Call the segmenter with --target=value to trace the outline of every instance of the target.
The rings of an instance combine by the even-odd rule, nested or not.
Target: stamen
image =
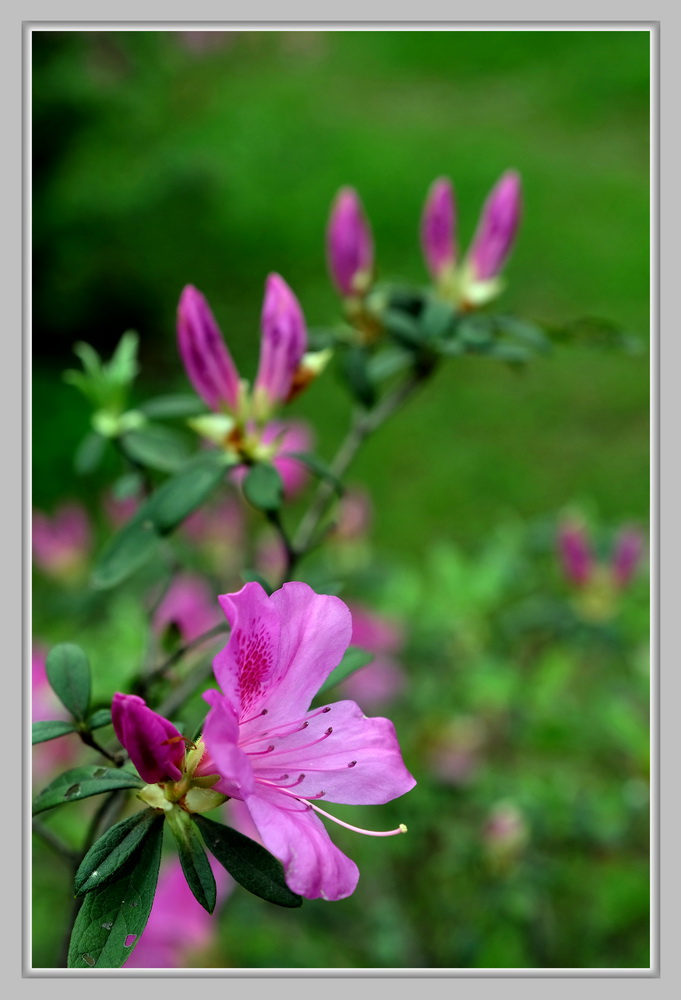
[[[384,837],[401,834],[407,832],[407,826],[404,824],[399,824],[398,828],[390,831],[373,831],[357,827],[333,816],[319,807],[313,801],[307,801],[307,807],[312,809],[341,826],[358,833],[370,836],[380,837]],[[297,796],[282,787],[281,791],[285,794],[297,799],[298,801],[303,802],[303,798],[311,799],[319,797],[318,795],[306,797]]]
[[[268,714],[268,709],[264,709],[256,715],[248,719],[244,720],[239,723],[240,726],[251,722],[258,718],[259,718]]]
[[[240,748],[269,737],[282,738],[308,727],[311,720],[317,716],[331,710],[329,706],[315,711],[306,718],[301,718],[297,720],[292,720],[262,731],[249,737],[248,739],[239,742]],[[258,718],[258,715],[239,724],[241,726]],[[289,730],[286,732],[281,732],[281,730]]]
[[[282,754],[292,754],[315,745],[318,743],[323,741],[331,735],[333,730],[332,730],[331,726],[321,737],[305,745],[294,747],[282,747],[274,751],[272,746],[267,751],[253,752],[245,751],[249,755],[257,755],[263,753],[268,753],[272,750],[271,756]]]
[[[259,751],[246,751],[247,755],[254,756],[263,755],[271,753],[275,749],[274,745],[269,745],[265,750]]]
[[[356,762],[358,761],[354,760],[350,762],[349,762],[347,766],[349,768],[353,767],[358,763]]]

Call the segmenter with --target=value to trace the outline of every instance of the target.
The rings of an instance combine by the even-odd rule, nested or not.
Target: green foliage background
[[[264,278],[279,271],[298,294],[311,328],[335,322],[339,306],[325,270],[324,232],[331,198],[343,183],[358,188],[373,226],[380,276],[427,283],[417,235],[426,188],[436,176],[451,176],[456,187],[461,247],[470,241],[484,197],[505,168],[515,167],[523,177],[524,217],[507,273],[503,310],[551,324],[599,316],[635,334],[647,346],[649,326],[649,35],[643,31],[351,31],[231,32],[216,45],[194,50],[177,32],[37,32],[33,33],[33,481],[35,506],[50,510],[62,497],[78,496],[95,512],[110,468],[85,481],[73,472],[73,453],[87,426],[87,407],[59,374],[73,365],[72,344],[83,338],[107,356],[125,329],[136,329],[141,339],[140,396],[188,388],[175,347],[174,314],[183,284],[194,283],[207,295],[243,375],[255,373]],[[408,798],[390,808],[411,827],[409,837],[368,844],[342,830],[334,839],[361,865],[365,894],[338,904],[306,903],[301,917],[267,910],[256,900],[236,892],[222,912],[223,933],[213,963],[250,966],[635,966],[648,964],[647,802],[640,795],[647,776],[646,597],[643,583],[623,608],[615,632],[551,628],[538,648],[497,625],[508,603],[525,596],[527,578],[543,593],[558,587],[548,541],[557,511],[581,503],[605,535],[624,520],[646,524],[649,504],[649,358],[583,345],[560,347],[521,373],[476,357],[458,359],[364,448],[350,478],[367,484],[375,504],[374,551],[390,568],[364,590],[412,626],[406,657],[415,687],[412,701],[392,711],[421,791],[420,816],[407,821]],[[141,652],[139,608],[119,593],[107,612],[37,603],[36,622],[49,642],[91,639],[103,691],[120,680],[96,646],[129,665]],[[479,782],[453,791],[426,774],[429,725],[481,713],[494,735]],[[533,849],[508,867],[484,860],[479,831],[492,804],[507,797],[520,804],[531,825]],[[329,458],[345,430],[348,405],[340,382],[329,371],[291,409],[314,422],[320,454]],[[51,935],[54,906],[66,906],[59,872],[45,860],[36,907],[36,964],[53,965],[59,945]],[[515,553],[503,586],[476,590],[481,554],[488,546],[490,566],[506,565],[509,544]],[[69,615],[85,622],[78,637],[69,632]],[[452,610],[462,593],[472,595],[460,613]]]

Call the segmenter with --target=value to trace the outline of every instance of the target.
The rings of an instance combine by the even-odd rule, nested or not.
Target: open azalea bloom
[[[361,833],[384,837],[405,831],[405,826],[381,834],[359,829],[334,818],[317,804],[321,800],[350,804],[383,804],[414,788],[415,781],[403,763],[393,724],[385,718],[368,718],[353,701],[329,703],[310,711],[310,702],[345,653],[353,629],[348,607],[337,597],[316,594],[307,584],[291,581],[269,597],[258,583],[248,583],[237,593],[218,598],[232,627],[229,643],[214,661],[214,672],[222,690],[209,690],[204,696],[212,707],[204,727],[204,741],[220,777],[213,789],[245,803],[265,847],[282,862],[290,889],[309,898],[340,899],[353,893],[359,877],[357,866],[332,843],[319,814]]]

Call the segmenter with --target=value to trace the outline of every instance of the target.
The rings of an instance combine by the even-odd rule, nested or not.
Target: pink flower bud
[[[580,523],[572,522],[563,525],[559,528],[558,539],[558,547],[564,573],[568,580],[580,586],[586,584],[593,572],[593,559],[588,539],[584,528]]]
[[[183,290],[178,307],[177,326],[179,351],[189,378],[197,392],[212,410],[217,411],[225,407],[233,411],[237,409],[239,393],[239,378],[237,370],[224,342],[222,335],[205,298],[194,286],[188,285]]]
[[[428,269],[433,279],[437,280],[445,270],[453,266],[456,258],[455,231],[455,204],[452,183],[447,178],[439,178],[431,185],[424,208],[421,223],[421,242]]]
[[[482,281],[492,279],[500,272],[511,249],[519,222],[521,209],[520,188],[520,177],[515,171],[507,171],[492,190],[485,203],[468,256],[475,280]]]
[[[147,707],[143,699],[135,695],[115,693],[112,704],[112,724],[118,740],[127,751],[132,762],[143,779],[150,784],[167,781],[178,781],[181,777],[181,768],[185,755],[185,741],[173,724]]]
[[[355,280],[359,274],[371,272],[373,265],[373,243],[371,230],[365,216],[360,199],[353,188],[345,187],[339,191],[334,201],[327,230],[327,250],[328,264],[332,278],[342,296],[350,296],[356,293]]]
[[[304,316],[298,300],[286,282],[277,274],[270,274],[267,279],[261,322],[262,332],[259,367],[254,387],[256,394],[266,396],[270,404],[287,402],[295,373],[307,348],[307,334]]]
[[[643,552],[643,540],[640,533],[635,529],[625,529],[619,533],[611,565],[612,573],[617,585],[623,587],[629,583],[638,568]]]

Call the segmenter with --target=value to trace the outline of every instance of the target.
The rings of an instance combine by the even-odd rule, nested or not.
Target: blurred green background
[[[644,31],[453,31],[248,31],[204,35],[165,31],[33,32],[33,501],[48,512],[63,498],[76,497],[96,512],[111,467],[83,480],[73,469],[73,452],[88,428],[89,408],[60,372],[76,365],[71,346],[84,339],[107,357],[128,328],[140,334],[139,398],[189,387],[175,347],[175,309],[183,285],[193,282],[207,295],[242,375],[255,374],[264,277],[277,270],[296,291],[312,330],[335,323],[341,311],[326,271],[324,235],[331,199],[342,184],[357,187],[373,226],[380,278],[427,284],[417,232],[427,188],[435,176],[450,176],[457,194],[460,246],[469,244],[484,197],[503,171],[511,166],[522,174],[525,212],[498,309],[549,325],[598,316],[636,335],[646,348],[638,356],[584,345],[561,346],[520,373],[488,359],[466,356],[441,367],[430,386],[364,447],[349,479],[367,485],[374,502],[375,573],[356,587],[358,595],[408,622],[406,657],[414,692],[391,712],[419,787],[418,818],[406,799],[383,810],[411,827],[409,837],[370,843],[334,828],[333,837],[363,868],[364,894],[338,904],[306,903],[301,920],[237,892],[222,911],[222,946],[207,963],[250,966],[621,967],[648,965],[647,683],[647,590],[641,579],[612,623],[579,623],[560,584],[551,549],[557,511],[576,504],[590,516],[605,549],[622,521],[646,525],[649,508],[649,34]],[[119,592],[111,598],[104,624],[63,595],[54,603],[38,589],[34,615],[45,641],[89,639],[105,678],[117,676],[102,650],[134,663],[144,647],[138,606]],[[314,423],[320,455],[330,458],[348,423],[346,391],[331,369],[290,408]],[[483,733],[477,777],[453,788],[426,772],[435,734],[451,724],[470,735],[477,722]],[[40,872],[36,908],[36,965],[56,962],[59,943],[49,935],[54,906],[65,906],[63,877],[46,857]],[[519,811],[533,849],[519,843],[499,859],[480,834],[495,806],[510,800]],[[381,827],[369,813],[351,821]]]
[[[176,350],[174,313],[183,284],[194,283],[207,295],[242,372],[252,376],[256,367],[264,277],[279,271],[298,294],[311,328],[334,323],[340,310],[325,269],[324,234],[331,198],[343,183],[358,188],[374,228],[380,276],[426,283],[417,230],[427,188],[435,176],[451,176],[458,196],[460,244],[468,244],[486,193],[507,166],[521,171],[526,206],[501,309],[556,324],[585,316],[604,317],[647,339],[649,320],[649,36],[644,31],[233,32],[197,51],[175,32],[103,32],[33,33],[33,203],[34,487],[36,504],[47,507],[62,493],[80,489],[71,471],[73,450],[82,433],[86,410],[72,388],[59,384],[58,371],[73,364],[72,344],[83,338],[107,355],[126,328],[139,331],[145,391],[188,387]],[[580,348],[535,363],[524,376],[470,357],[442,369],[433,388],[368,446],[354,469],[370,486],[382,513],[377,529],[380,544],[413,555],[434,534],[470,541],[507,509],[529,516],[587,494],[609,518],[648,516],[648,374],[646,360]],[[329,456],[346,427],[345,396],[329,375],[294,406],[300,414],[314,414],[322,454]]]

